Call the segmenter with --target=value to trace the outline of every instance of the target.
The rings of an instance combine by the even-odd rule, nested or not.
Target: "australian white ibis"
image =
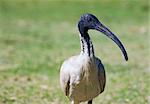
[[[95,56],[92,42],[88,33],[88,30],[91,29],[97,30],[101,32],[111,39],[118,45],[122,52],[126,61],[128,60],[128,57],[125,49],[123,45],[117,37],[106,27],[93,15],[91,14],[86,14],[82,15],[78,23],[78,27],[80,34],[79,33],[81,46],[81,51],[79,55],[73,56],[66,60],[62,65],[60,71],[60,84],[62,89],[66,96],[68,96],[71,102],[71,104],[80,104],[78,103],[87,101],[89,103],[87,104],[92,104],[92,102],[93,98],[94,98],[104,91],[106,80],[105,72],[103,64],[102,64],[100,59]]]

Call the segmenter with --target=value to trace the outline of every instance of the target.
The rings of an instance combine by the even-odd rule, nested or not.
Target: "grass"
[[[29,1],[21,0],[23,1],[1,0],[0,3],[0,75],[0,104],[69,104],[68,100],[61,91],[59,85],[59,70],[63,61],[69,57],[80,52],[80,47],[77,28],[77,22],[81,14],[89,12],[95,14],[98,18],[116,34],[124,44],[127,50],[129,58],[129,62],[125,62],[118,47],[109,39],[97,32],[93,31],[89,31],[95,47],[96,56],[100,57],[104,64],[107,76],[107,82],[105,92],[95,99],[94,100],[94,104],[147,104],[150,99],[150,93],[149,84],[150,80],[149,53],[148,16],[149,7],[147,2],[147,0],[142,1],[138,0],[117,1],[119,0],[95,1],[47,1],[49,0],[42,1],[38,0]]]

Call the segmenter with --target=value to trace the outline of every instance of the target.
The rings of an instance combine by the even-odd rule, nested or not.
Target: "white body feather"
[[[95,57],[90,57],[86,54],[81,54],[77,56],[74,56],[65,61],[62,66],[60,72],[60,81],[61,87],[65,94],[72,100],[79,102],[87,101],[92,99],[97,96],[104,90],[105,84],[105,72],[103,67],[100,61],[100,60]]]
[[[125,49],[123,45],[117,37],[105,26],[93,15],[88,13],[83,15],[82,15],[78,23],[78,28],[80,33],[79,35],[80,37],[81,51],[80,55],[74,56],[65,61],[61,67],[60,74],[60,81],[61,87],[65,94],[70,98],[71,102],[71,104],[79,104],[79,103],[84,101],[88,101],[88,104],[92,104],[92,99],[94,98],[104,91],[106,80],[104,67],[100,60],[94,55],[94,50],[93,45],[90,39],[88,32],[89,29],[93,29],[103,33],[104,34],[111,39],[118,45],[122,52],[126,60],[128,60],[128,57]]]

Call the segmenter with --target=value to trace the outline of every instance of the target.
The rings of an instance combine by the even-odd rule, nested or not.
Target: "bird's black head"
[[[87,14],[82,15],[78,23],[79,33],[80,31],[81,36],[85,37],[89,35],[87,33],[89,29],[93,29],[101,32],[111,39],[118,45],[122,52],[125,58],[125,60],[128,60],[128,57],[125,49],[123,45],[119,39],[106,27],[96,18],[96,16],[87,13]]]
[[[84,29],[86,31],[90,29],[95,29],[95,27],[99,24],[101,23],[99,21],[94,15],[90,14],[85,14],[81,16],[78,26],[80,26],[78,27]],[[82,31],[82,30],[81,29],[81,31]]]

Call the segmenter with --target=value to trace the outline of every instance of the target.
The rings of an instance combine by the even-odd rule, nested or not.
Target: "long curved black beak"
[[[122,52],[126,61],[128,60],[128,56],[126,51],[123,45],[119,39],[106,27],[102,24],[101,23],[99,24],[94,28],[97,30],[103,33],[108,37],[111,39],[118,45]]]

